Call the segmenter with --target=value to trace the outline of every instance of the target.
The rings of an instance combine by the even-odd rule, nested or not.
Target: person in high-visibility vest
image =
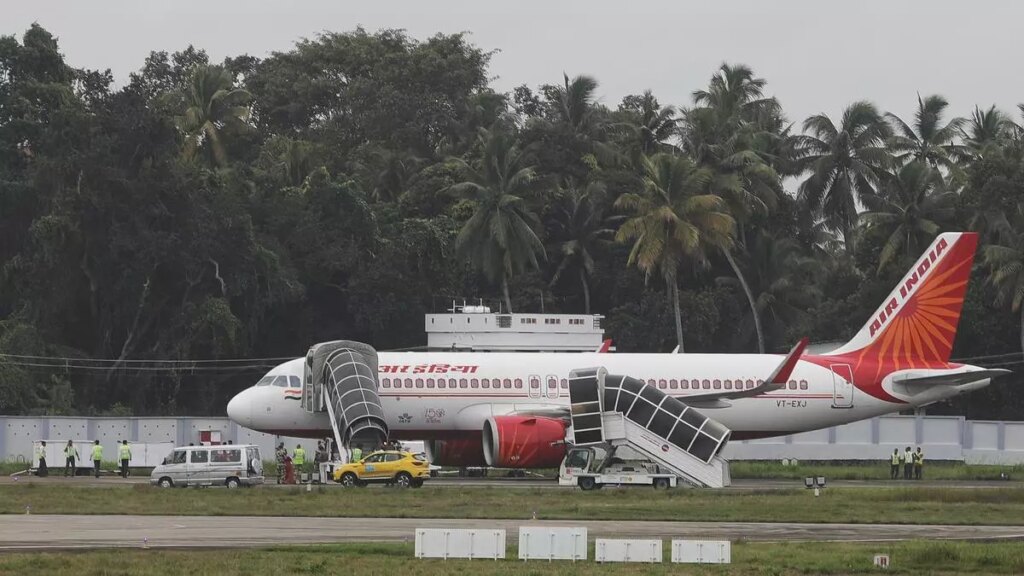
[[[891,460],[890,479],[898,479],[901,460],[901,457],[898,449],[894,449],[894,451],[891,456]]]
[[[908,480],[912,479],[913,458],[913,454],[909,445],[906,449],[904,456],[904,479]]]
[[[69,474],[74,477],[76,469],[76,461],[79,457],[78,451],[73,444],[72,440],[68,440],[67,444],[64,449],[64,453],[66,461],[65,465],[64,476],[68,476]]]
[[[37,452],[38,459],[37,476],[42,477],[48,476],[48,469],[46,459],[46,442],[41,440],[41,444]]]
[[[96,479],[100,477],[101,464],[103,455],[103,449],[98,440],[95,440],[91,452],[91,458],[94,464],[95,474]]]
[[[359,462],[362,458],[362,450],[358,446],[354,446],[351,451],[351,462]]]
[[[296,445],[293,458],[293,462],[297,472],[300,474],[305,471],[305,451],[300,445]],[[301,482],[301,476],[300,479]]]
[[[914,453],[914,463],[913,461],[914,469],[914,477],[917,481],[922,479],[922,472],[924,457],[921,447],[918,447],[916,453]]]
[[[120,472],[122,478],[128,478],[128,467],[131,456],[131,451],[129,446],[127,440],[123,440],[122,445],[118,447],[119,457],[121,468]]]

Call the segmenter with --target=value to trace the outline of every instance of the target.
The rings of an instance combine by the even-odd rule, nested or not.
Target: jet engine
[[[559,466],[565,455],[566,424],[562,420],[544,417],[526,416],[497,416],[486,419],[483,429],[483,454],[488,466],[507,468],[542,468]]]
[[[463,467],[482,467],[486,465],[480,438],[465,439],[430,440],[425,442],[424,448],[427,459],[433,464],[440,466]]]

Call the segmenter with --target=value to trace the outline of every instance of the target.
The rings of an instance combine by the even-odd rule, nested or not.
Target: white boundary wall
[[[880,417],[815,431],[774,438],[730,442],[723,451],[723,457],[730,460],[779,460],[784,459],[811,460],[885,460],[896,449],[921,446],[928,461],[944,460],[965,462],[971,464],[990,464],[1011,465],[1024,464],[1024,422],[1010,421],[975,421],[956,416],[894,416]]]
[[[1024,464],[1024,421],[974,421],[954,416],[885,416],[831,428],[788,436],[758,440],[730,441],[722,453],[725,458],[735,460],[885,460],[895,448],[922,446],[928,461],[944,460],[961,461],[973,464]],[[125,438],[131,443],[171,443],[178,445],[199,444],[199,433],[205,430],[219,430],[225,442],[230,440],[237,444],[257,444],[265,460],[272,460],[276,441],[283,441],[290,453],[298,443],[309,449],[315,448],[317,440],[277,437],[244,428],[223,417],[141,417],[137,418],[67,417],[28,417],[0,415],[0,460],[31,462],[33,442],[41,440],[62,445],[69,439],[84,442],[100,439],[105,455],[116,455],[116,444]]]

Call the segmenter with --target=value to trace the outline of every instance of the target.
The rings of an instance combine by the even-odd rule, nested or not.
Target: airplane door
[[[528,379],[529,383],[529,397],[533,399],[540,398],[542,394],[541,383],[541,378],[537,375],[530,375]]]
[[[852,408],[854,391],[852,370],[850,366],[846,364],[838,364],[830,366],[833,376],[834,387],[832,408]]]
[[[550,374],[546,376],[544,386],[544,395],[548,398],[556,398],[560,396],[559,382],[557,376]]]

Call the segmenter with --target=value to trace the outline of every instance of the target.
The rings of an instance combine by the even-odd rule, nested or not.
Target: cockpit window
[[[295,376],[290,376],[289,379],[291,388],[300,388],[301,386],[301,381],[299,377]]]
[[[273,376],[265,376],[259,380],[256,384],[256,386],[270,386],[275,377]]]
[[[272,384],[276,387],[287,387],[287,380],[288,380],[287,376],[277,376]]]

